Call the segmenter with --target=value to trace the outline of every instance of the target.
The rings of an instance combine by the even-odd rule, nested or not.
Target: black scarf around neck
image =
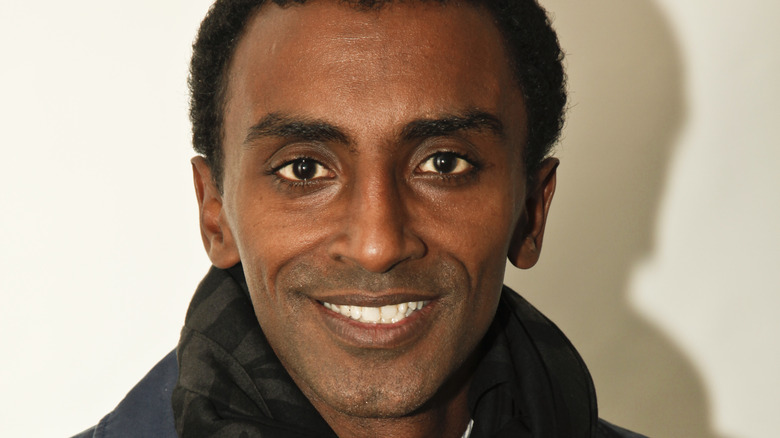
[[[179,379],[171,397],[177,432],[181,438],[217,437],[264,438],[328,438],[336,435],[294,383],[271,349],[256,319],[249,296],[241,264],[227,270],[213,268],[199,286],[189,307],[178,347]],[[479,364],[469,392],[469,408],[475,423],[471,438],[533,437],[534,438],[593,437],[597,422],[596,398],[591,378],[581,358],[558,328],[518,295],[505,287],[495,320],[484,340],[484,355]]]

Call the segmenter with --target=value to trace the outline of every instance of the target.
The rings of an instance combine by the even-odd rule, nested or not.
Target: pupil
[[[293,168],[293,173],[297,179],[307,180],[310,179],[315,175],[316,171],[316,163],[305,159],[301,159],[294,163]]]
[[[434,158],[434,167],[438,173],[448,173],[453,171],[456,165],[456,156],[451,153],[444,153],[439,155]]]

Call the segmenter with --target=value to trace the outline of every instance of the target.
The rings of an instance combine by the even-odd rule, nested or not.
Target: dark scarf
[[[207,437],[274,438],[319,438],[336,436],[291,379],[269,346],[255,317],[241,265],[228,270],[212,269],[199,286],[189,307],[178,348],[179,376],[172,398],[177,431],[181,438]],[[479,365],[469,392],[469,408],[475,423],[471,438],[500,437],[568,438],[593,436],[597,423],[596,401],[592,381],[580,357],[558,328],[518,295],[505,287],[497,315],[483,343],[486,352]]]

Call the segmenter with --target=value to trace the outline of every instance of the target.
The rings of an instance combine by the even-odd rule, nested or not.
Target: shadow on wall
[[[535,304],[561,327],[581,352],[592,373],[599,396],[601,417],[651,436],[713,438],[706,389],[689,359],[660,331],[632,311],[627,302],[628,284],[635,264],[652,252],[656,217],[672,149],[685,118],[682,60],[671,29],[660,8],[651,1],[593,0],[588,2],[569,0],[541,0],[552,15],[567,57],[571,108],[558,155],[561,159],[557,192],[546,234],[541,263],[529,272],[508,268],[507,283]]]

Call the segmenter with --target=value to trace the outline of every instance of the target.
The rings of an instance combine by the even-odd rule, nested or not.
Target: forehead
[[[500,114],[516,111],[522,101],[508,62],[500,34],[487,11],[468,5],[410,2],[391,3],[377,10],[358,10],[342,3],[316,0],[309,3],[282,8],[274,4],[266,4],[249,23],[233,57],[229,71],[225,130],[227,143],[242,140],[242,127],[250,126],[269,112],[283,112],[352,124],[354,128],[377,132],[404,122],[403,118],[432,116],[474,108]]]

